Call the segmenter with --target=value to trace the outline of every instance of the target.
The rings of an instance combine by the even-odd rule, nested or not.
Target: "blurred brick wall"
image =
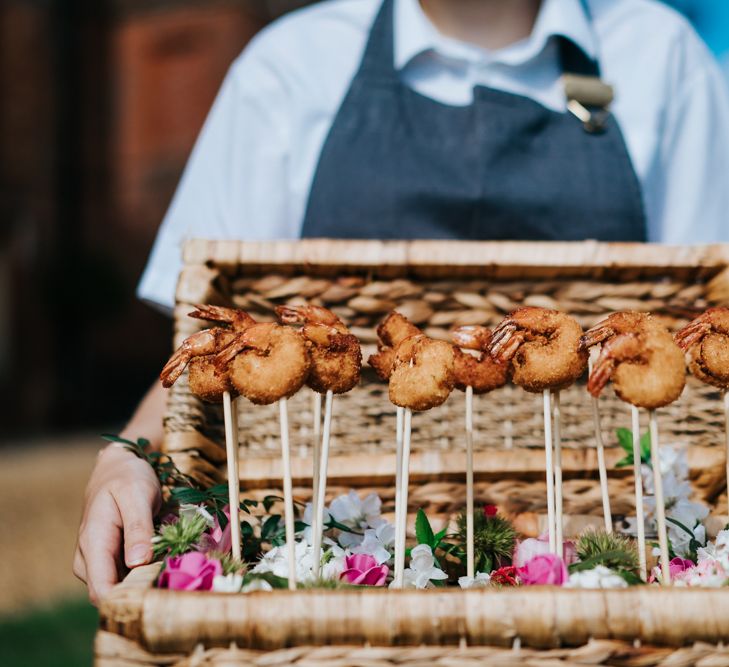
[[[198,132],[229,65],[259,28],[281,12],[306,3],[301,0],[159,0],[42,2],[38,0],[5,0],[0,6],[0,339],[0,412],[6,433],[59,427],[88,428],[123,420],[157,372],[170,344],[170,322],[135,300],[133,292],[156,232]]]

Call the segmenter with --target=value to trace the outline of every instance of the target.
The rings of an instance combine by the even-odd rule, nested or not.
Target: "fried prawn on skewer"
[[[174,353],[161,372],[160,378],[164,387],[168,388],[174,384],[189,365],[188,382],[192,393],[208,402],[221,402],[225,391],[234,392],[227,374],[217,372],[213,360],[215,355],[232,342],[238,334],[254,324],[255,320],[242,310],[208,305],[199,305],[188,316],[218,322],[228,326],[214,327],[200,331],[188,337]]]
[[[389,378],[389,396],[392,403],[398,406],[418,411],[424,411],[440,405],[445,401],[455,386],[454,364],[455,358],[453,346],[445,342],[432,339],[422,334],[418,328],[397,312],[392,312],[379,326],[377,332],[381,342],[380,350],[369,358],[369,362],[381,377]]]
[[[492,332],[486,327],[474,325],[458,327],[451,332],[454,345],[455,361],[454,367],[456,388],[464,392],[469,385],[475,394],[483,394],[492,391],[505,385],[508,379],[509,367],[507,362],[496,359],[490,355],[488,349],[492,339]],[[476,356],[463,352],[463,349],[477,351],[481,353]]]
[[[537,393],[548,389],[556,391],[566,388],[575,382],[586,369],[588,353],[580,347],[580,338],[583,332],[578,322],[571,317],[558,311],[539,307],[523,307],[514,311],[494,329],[489,351],[496,360],[510,364],[513,382],[527,391]]]
[[[321,394],[331,391],[335,394],[347,393],[358,384],[360,379],[362,359],[361,349],[358,339],[350,333],[342,321],[332,312],[324,307],[309,305],[307,306],[280,306],[275,309],[278,317],[283,324],[303,324],[301,331],[308,344],[311,360],[311,366],[306,384],[315,391]]]
[[[311,363],[308,349],[302,335],[291,328],[274,323],[255,323],[237,336],[227,347],[216,355],[214,362],[218,373],[228,373],[234,389],[255,404],[270,404],[293,395],[302,387],[307,378]]]
[[[698,379],[708,384],[724,390],[729,390],[729,308],[723,307],[717,307],[709,309],[692,321],[677,333],[674,338],[677,343],[686,354],[690,372]]]
[[[635,406],[653,410],[667,405],[678,399],[684,387],[685,381],[684,355],[667,330],[648,314],[636,312],[621,312],[613,314],[585,333],[582,339],[582,345],[585,349],[602,342],[602,349],[588,381],[588,391],[597,398],[608,381],[612,380],[615,392],[620,399]]]

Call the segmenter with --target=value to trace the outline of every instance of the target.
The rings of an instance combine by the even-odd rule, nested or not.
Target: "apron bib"
[[[323,146],[312,183],[302,230],[302,237],[379,239],[562,240],[645,241],[646,223],[640,187],[619,126],[611,114],[602,133],[588,133],[572,114],[553,111],[526,97],[476,85],[473,103],[464,107],[446,105],[422,95],[402,83],[394,66],[393,0],[384,0],[373,24],[361,64],[338,111]],[[599,67],[569,40],[559,37],[563,72],[599,76]]]

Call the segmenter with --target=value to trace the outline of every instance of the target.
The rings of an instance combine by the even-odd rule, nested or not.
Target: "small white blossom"
[[[273,590],[272,586],[265,580],[258,578],[254,578],[240,590],[241,593],[247,593],[260,591],[264,591],[268,592]]]
[[[404,587],[421,589],[433,587],[432,580],[443,580],[447,579],[447,574],[435,566],[435,560],[430,546],[421,544],[412,549],[410,563],[410,567],[405,569],[403,573],[404,577]]]
[[[204,506],[185,503],[181,503],[179,509],[179,516],[188,520],[192,520],[197,514],[204,518],[206,525],[210,528],[214,527],[215,522],[213,517]]]
[[[599,565],[589,570],[575,572],[570,575],[565,587],[572,588],[596,589],[617,588],[624,588],[628,587],[628,583],[619,575],[612,570],[602,565]]]
[[[667,517],[673,519],[692,531],[694,539],[703,544],[706,538],[705,529],[700,523],[708,516],[709,510],[706,505],[691,500],[692,489],[690,484],[686,448],[680,445],[662,445],[660,452],[660,467],[663,484],[664,500]],[[667,524],[668,536],[676,554],[682,557],[689,556],[691,537],[684,529],[669,520]],[[641,468],[644,486],[647,494],[654,494],[654,481],[652,467],[644,464]],[[650,519],[655,517],[655,496],[647,495],[644,499],[646,517]]]
[[[234,573],[231,573],[227,575],[218,575],[214,577],[212,587],[212,592],[229,593],[240,593],[243,582],[243,575]]]
[[[265,554],[252,570],[253,573],[272,573],[277,577],[288,578],[289,574],[288,565],[288,550],[285,544],[273,548]],[[313,580],[314,552],[313,546],[308,545],[303,540],[295,543],[296,579],[300,582],[309,582]],[[320,551],[320,557],[323,562],[320,573],[321,577],[325,579],[336,579],[344,568],[344,552],[334,544],[328,552]]]
[[[378,565],[388,562],[391,557],[395,539],[395,526],[384,520],[381,524],[374,529],[370,528],[365,530],[363,541],[358,545],[352,548],[352,553],[372,555],[376,560]]]
[[[341,531],[338,538],[340,545],[344,548],[352,548],[360,545],[364,539],[364,531],[369,528],[375,529],[383,523],[381,515],[381,500],[377,494],[371,493],[362,500],[355,491],[351,490],[348,494],[341,495],[332,501],[329,508],[329,515],[336,521],[355,531],[356,533]]]
[[[303,537],[307,544],[313,545],[313,531],[314,509],[312,503],[307,503],[305,507],[304,513],[301,521],[306,524],[306,528],[303,531]],[[324,530],[326,525],[330,520],[330,513],[325,505],[323,513],[323,520],[322,527]]]
[[[475,577],[463,576],[458,579],[458,583],[461,588],[464,589],[484,588],[490,585],[490,573],[478,572]]]

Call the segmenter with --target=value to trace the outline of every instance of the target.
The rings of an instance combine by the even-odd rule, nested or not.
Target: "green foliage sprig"
[[[155,558],[179,556],[191,550],[200,540],[207,526],[205,518],[199,514],[191,516],[181,515],[178,520],[173,523],[161,524],[153,540],[153,554]]]
[[[633,438],[632,433],[629,429],[623,428],[618,428],[616,432],[618,443],[627,454],[619,461],[615,464],[618,468],[623,467],[632,466],[634,462],[633,447]],[[641,436],[640,441],[641,463],[650,464],[651,460],[651,448],[650,433],[646,432]]]
[[[510,562],[516,543],[517,531],[508,519],[498,514],[488,515],[482,511],[475,511],[474,516],[474,563],[476,572],[489,572]],[[466,531],[466,512],[459,514],[457,521],[458,530],[456,534],[462,553],[462,560],[465,560],[465,553],[467,536]]]
[[[102,438],[109,442],[122,444],[125,448],[150,465],[155,473],[162,487],[184,486],[189,487],[195,486],[193,479],[180,471],[168,455],[158,451],[149,451],[150,441],[145,438],[139,438],[135,441],[130,440],[114,434],[102,434]]]
[[[575,548],[579,561],[569,566],[569,572],[576,572],[590,570],[600,565],[615,571],[619,575],[630,585],[638,585],[642,583],[638,573],[639,565],[638,553],[634,541],[626,536],[615,533],[608,533],[603,530],[595,530],[591,529],[584,531],[575,544]]]

